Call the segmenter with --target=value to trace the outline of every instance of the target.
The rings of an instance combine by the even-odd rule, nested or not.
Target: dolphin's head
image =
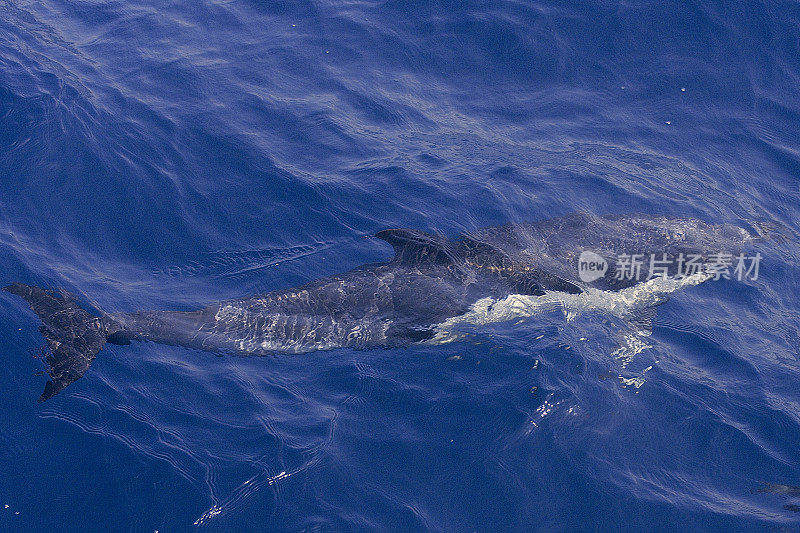
[[[750,244],[764,238],[772,227],[767,225],[753,226],[749,229],[733,224],[713,224],[693,218],[674,218],[648,214],[599,215],[577,213],[558,218],[525,224],[486,229],[472,234],[474,240],[491,244],[493,249],[500,249],[508,258],[500,263],[504,267],[509,261],[517,271],[535,269],[584,286],[615,290],[633,285],[640,281],[648,279],[653,272],[650,267],[652,258],[670,265],[657,271],[669,276],[678,275],[690,255],[703,265],[706,261],[721,254],[736,256],[746,251]],[[490,255],[485,245],[476,252],[481,259]],[[622,273],[620,269],[631,264],[637,269],[630,274]]]

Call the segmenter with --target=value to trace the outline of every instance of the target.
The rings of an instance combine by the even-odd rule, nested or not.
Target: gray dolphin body
[[[403,229],[384,230],[375,236],[394,246],[395,256],[386,263],[367,265],[297,287],[241,299],[222,301],[193,312],[147,311],[93,315],[81,308],[72,296],[14,282],[3,289],[24,298],[44,323],[40,328],[51,350],[47,357],[50,378],[39,401],[49,399],[84,374],[106,342],[121,344],[139,340],[235,354],[259,355],[302,352],[343,347],[402,346],[431,339],[438,323],[465,313],[475,301],[485,297],[501,298],[510,294],[543,295],[547,290],[579,294],[589,286],[612,291],[631,286],[650,275],[645,261],[639,280],[615,275],[615,258],[631,254],[655,254],[672,262],[670,275],[676,273],[675,259],[684,254],[737,253],[756,236],[734,225],[712,225],[698,220],[642,215],[608,215],[575,214],[543,221],[486,228],[451,240],[419,231]],[[609,270],[604,277],[585,284],[578,275],[578,257],[588,249],[608,259]]]

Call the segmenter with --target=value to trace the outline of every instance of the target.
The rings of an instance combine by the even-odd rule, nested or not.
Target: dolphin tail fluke
[[[41,402],[53,397],[74,381],[82,377],[106,342],[107,338],[110,333],[110,321],[105,318],[95,316],[79,306],[74,297],[66,293],[60,293],[18,283],[14,283],[2,289],[24,299],[43,322],[39,329],[45,338],[50,349],[45,358],[49,366],[49,379],[39,400]]]

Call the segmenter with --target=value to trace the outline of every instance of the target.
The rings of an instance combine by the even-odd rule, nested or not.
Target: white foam
[[[663,303],[667,296],[686,287],[699,284],[713,277],[705,273],[698,273],[682,278],[671,278],[657,277],[618,291],[606,291],[589,287],[579,294],[575,294],[553,291],[540,296],[513,294],[501,299],[486,297],[475,302],[466,313],[449,319],[436,326],[436,334],[428,343],[440,344],[452,342],[466,336],[457,330],[460,325],[483,325],[526,318],[546,313],[558,309],[562,309],[568,321],[583,313],[601,311],[623,319],[628,319],[637,311]]]

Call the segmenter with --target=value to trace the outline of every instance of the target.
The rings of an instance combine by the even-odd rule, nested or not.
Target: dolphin
[[[574,295],[590,290],[621,291],[651,277],[651,264],[643,260],[636,277],[625,271],[624,257],[657,255],[667,266],[658,272],[673,277],[680,275],[680,259],[691,255],[705,259],[720,253],[735,254],[762,235],[758,228],[754,233],[733,224],[708,224],[700,220],[649,215],[600,215],[577,213],[552,219],[491,227],[464,234],[455,239],[411,229],[386,229],[375,236],[394,247],[394,257],[385,263],[370,264],[294,287],[239,299],[227,300],[190,312],[161,310],[91,314],[70,294],[14,282],[2,289],[23,298],[42,321],[40,329],[48,345],[49,379],[38,401],[47,400],[84,375],[104,345],[146,341],[222,353],[256,355],[299,353],[339,348],[398,347],[435,340],[438,325],[466,314],[479,301],[522,294],[534,298],[556,293]],[[605,262],[603,275],[582,276],[581,255],[589,252],[594,263]]]

